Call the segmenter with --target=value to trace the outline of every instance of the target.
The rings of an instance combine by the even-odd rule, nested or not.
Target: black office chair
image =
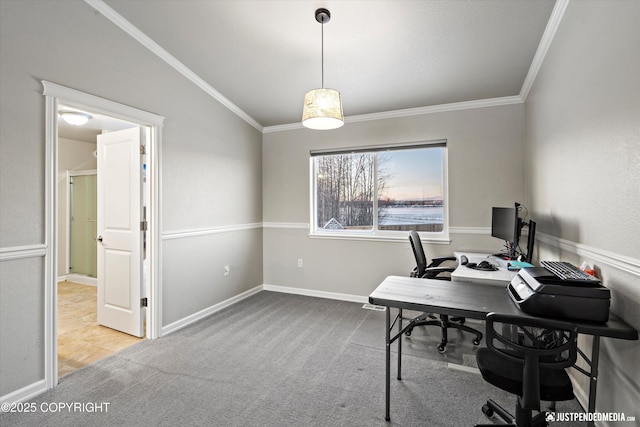
[[[409,275],[413,277],[441,280],[451,280],[451,273],[455,270],[456,266],[441,266],[446,261],[456,261],[456,257],[443,257],[435,258],[428,265],[419,235],[416,231],[410,230],[409,238],[416,262],[416,266]],[[473,342],[475,345],[479,345],[483,335],[482,332],[478,331],[463,324],[465,318],[455,317],[450,319],[447,315],[442,315],[436,316],[432,314],[424,313],[424,314],[411,320],[408,325],[405,334],[410,337],[413,329],[418,326],[437,326],[441,328],[442,336],[441,342],[437,348],[439,352],[445,353],[448,340],[448,328],[454,328],[475,334],[476,338]]]
[[[487,347],[478,349],[476,356],[477,364],[484,379],[493,385],[518,396],[515,417],[491,399],[481,408],[484,414],[490,417],[495,413],[512,426],[522,427],[539,426],[547,426],[546,413],[541,411],[534,418],[532,410],[540,411],[540,400],[553,402],[551,410],[555,412],[555,402],[574,399],[574,395],[570,379],[564,368],[571,366],[575,363],[577,355],[577,331],[574,325],[551,319],[502,315],[491,313],[486,317],[486,341]],[[486,426],[495,426],[495,424],[486,424]]]

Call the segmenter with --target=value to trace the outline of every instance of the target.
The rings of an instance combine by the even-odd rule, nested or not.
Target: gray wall
[[[262,284],[262,232],[258,229],[243,229],[244,224],[260,223],[262,219],[261,170],[261,134],[182,76],[82,1],[4,1],[0,2],[0,166],[0,246],[4,254],[19,251],[27,246],[45,244],[45,102],[40,81],[46,80],[157,114],[165,117],[161,150],[162,216],[162,296],[166,309],[161,322],[164,326]],[[0,397],[44,379],[44,260],[41,255],[17,260],[5,259],[0,263]],[[223,265],[237,266],[229,277],[223,277]],[[185,230],[205,230],[204,236],[189,237]],[[180,238],[165,239],[168,232]]]
[[[640,330],[640,327],[640,199],[640,1],[586,2],[572,1],[568,7],[526,103],[527,151],[527,190],[533,215],[537,220],[542,242],[538,245],[541,259],[564,259],[579,264],[584,260],[593,263],[612,293],[612,311]],[[637,410],[640,397],[640,343],[604,339],[598,393],[598,410],[604,412],[621,412],[638,417]]]
[[[503,243],[489,236],[491,206],[511,206],[515,201],[524,202],[524,170],[522,162],[524,150],[524,105],[518,104],[363,122],[349,123],[337,130],[320,132],[303,129],[266,133],[263,138],[264,260],[264,283],[273,285],[366,297],[388,275],[406,275],[415,264],[408,240],[396,241],[370,241],[309,238],[310,207],[309,150],[446,139],[448,143],[449,222],[462,233],[451,234],[451,244],[424,244],[428,257],[450,254],[455,250],[467,249],[497,251]],[[297,258],[304,259],[304,268],[297,267]]]
[[[366,297],[387,274],[406,274],[414,264],[408,242],[313,239],[308,236],[309,210],[309,149],[448,139],[448,150],[451,244],[425,244],[430,257],[467,249],[498,250],[500,243],[488,236],[490,206],[524,202],[540,225],[539,257],[593,261],[614,293],[613,310],[639,329],[640,289],[638,252],[640,197],[640,107],[638,2],[571,2],[526,104],[354,123],[329,133],[297,130],[268,133],[262,136],[81,1],[0,1],[0,248],[4,253],[32,245],[44,245],[45,217],[44,100],[40,80],[44,79],[165,116],[162,153],[162,253],[163,327],[263,283],[293,288]],[[44,301],[44,258],[34,256],[0,263],[0,397],[43,379]],[[604,340],[598,403],[600,411],[630,411],[640,399],[639,343]],[[233,268],[229,278],[222,275],[224,264]],[[304,258],[304,268],[297,268],[297,258]],[[251,225],[265,221],[264,231]]]

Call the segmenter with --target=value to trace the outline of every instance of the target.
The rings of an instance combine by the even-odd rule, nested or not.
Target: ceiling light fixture
[[[60,111],[59,114],[62,119],[69,124],[76,126],[80,126],[85,124],[93,117],[88,114],[84,113],[75,111]]]
[[[333,89],[324,88],[324,36],[323,31],[325,23],[329,22],[331,16],[329,10],[322,8],[315,10],[315,19],[322,25],[322,87],[318,89],[313,89],[306,93],[304,100],[302,123],[307,128],[318,130],[326,130],[340,128],[344,123],[340,93]]]

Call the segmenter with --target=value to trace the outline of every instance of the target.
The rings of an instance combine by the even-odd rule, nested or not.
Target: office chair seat
[[[564,369],[573,365],[577,357],[577,328],[573,325],[561,321],[550,319],[491,313],[486,316],[486,348],[481,348],[476,353],[476,361],[483,378],[492,385],[518,396],[514,416],[490,398],[482,408],[482,412],[489,417],[496,413],[511,426],[524,427],[542,427],[548,425],[545,412],[541,412],[541,401],[553,402],[551,410],[555,410],[555,402],[574,399],[572,384]],[[535,417],[532,411],[540,411]],[[487,424],[483,426],[494,426],[494,424]]]
[[[523,364],[504,359],[485,347],[477,349],[476,356],[477,364],[484,380],[501,389],[516,395],[522,395],[523,385]],[[541,367],[540,370],[540,399],[546,401],[562,401],[574,399],[572,384],[566,371]]]

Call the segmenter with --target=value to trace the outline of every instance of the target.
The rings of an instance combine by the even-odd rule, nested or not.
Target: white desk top
[[[508,261],[492,255],[484,253],[460,252],[454,252],[459,264],[455,271],[451,275],[452,280],[469,283],[478,283],[495,285],[500,286],[506,286],[518,272],[507,270]],[[478,263],[486,260],[497,266],[499,270],[493,271],[485,271],[473,269],[460,264],[460,259],[462,255],[466,255],[470,263]]]

